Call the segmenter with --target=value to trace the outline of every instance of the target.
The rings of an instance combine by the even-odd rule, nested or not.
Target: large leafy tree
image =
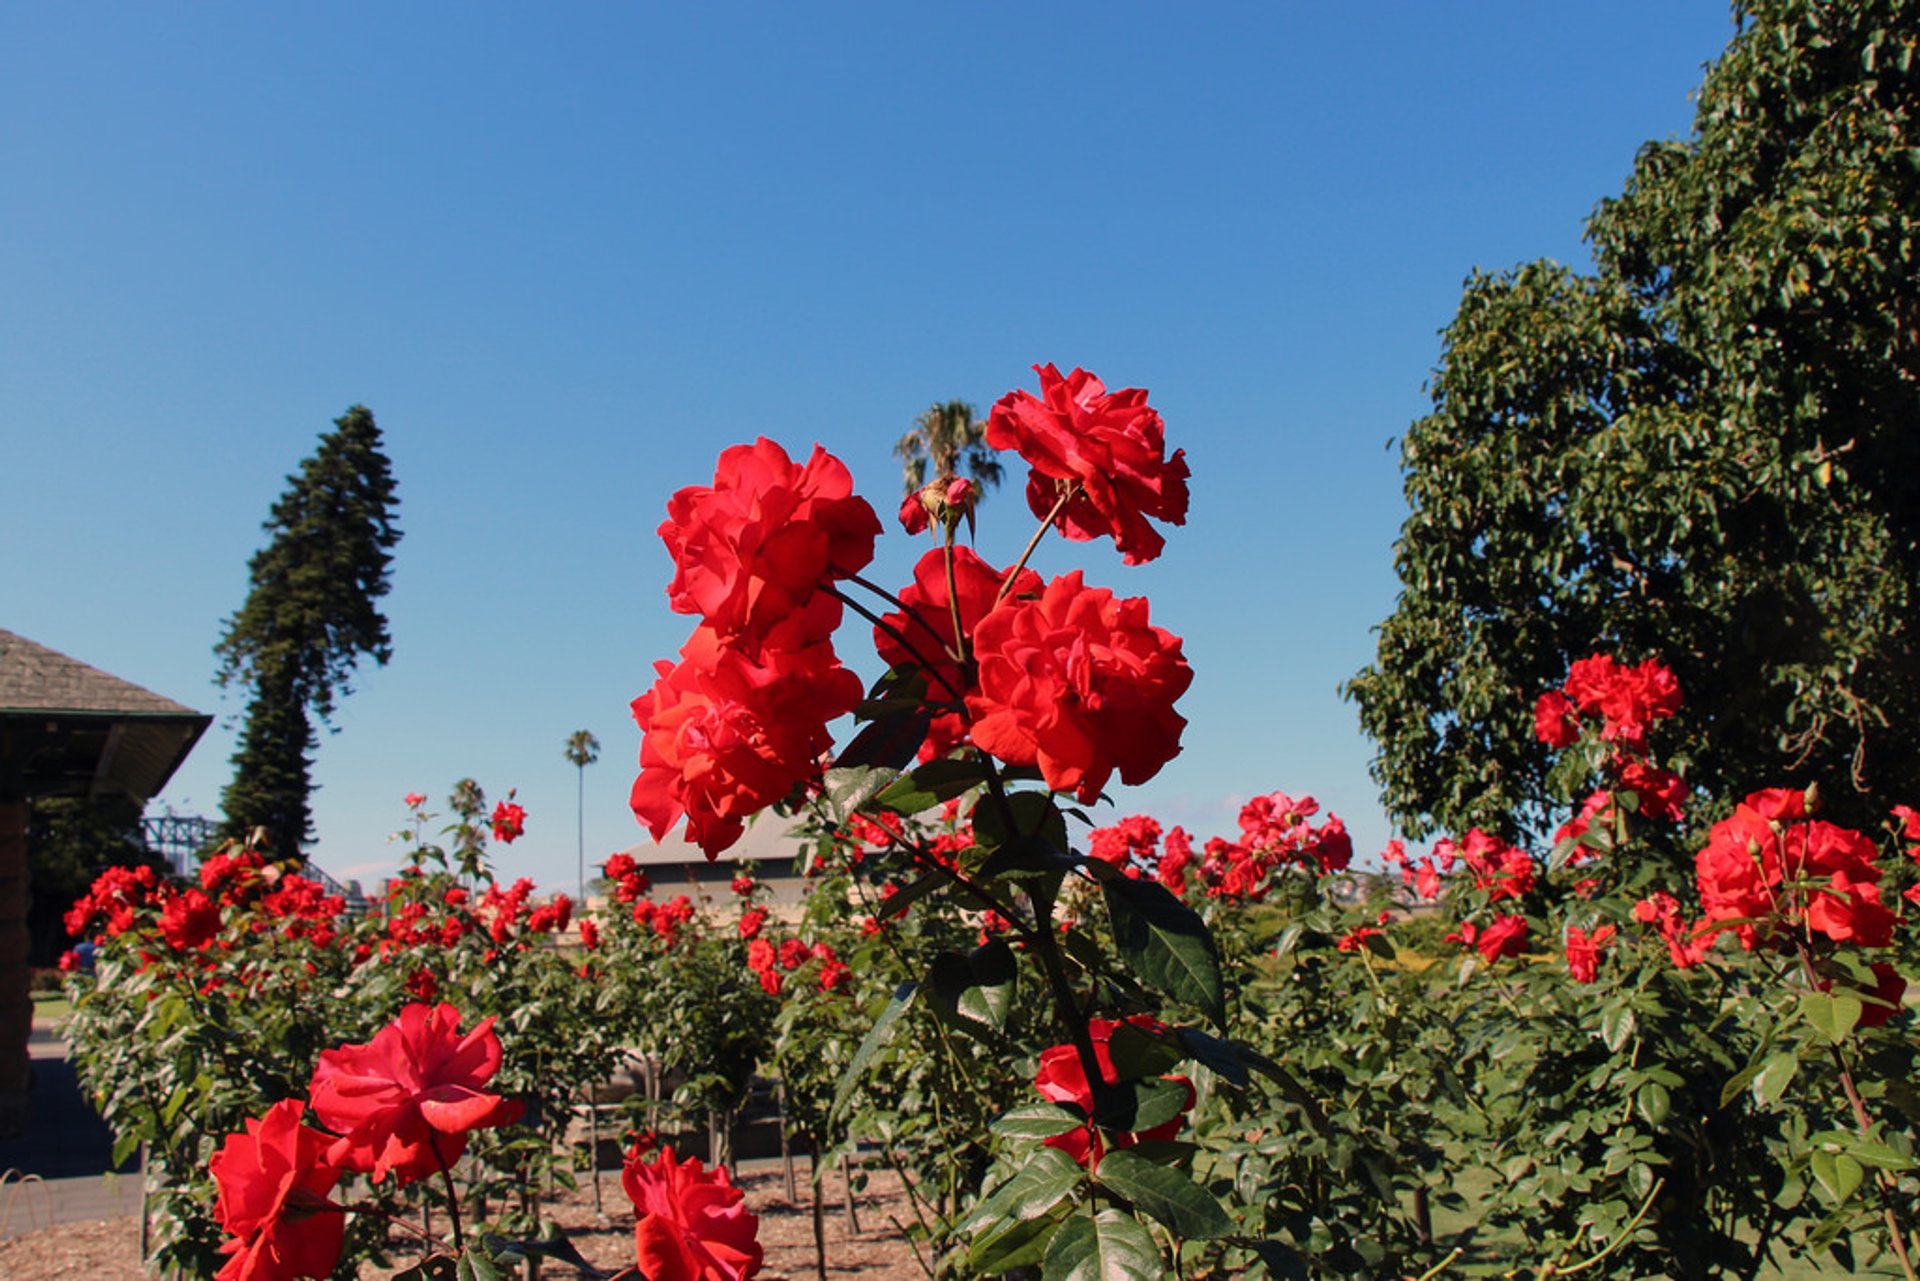
[[[1838,816],[1877,824],[1880,799],[1920,797],[1920,617],[1920,131],[1920,5],[1910,0],[1758,0],[1735,5],[1736,35],[1701,87],[1693,137],[1643,147],[1623,194],[1600,205],[1587,228],[1597,268],[1589,275],[1544,261],[1469,280],[1432,386],[1433,411],[1408,429],[1401,454],[1410,513],[1395,552],[1403,593],[1379,633],[1378,659],[1347,686],[1378,749],[1374,768],[1390,810],[1409,830],[1537,824],[1556,793],[1529,717],[1535,695],[1563,679],[1569,662],[1597,650],[1668,659],[1689,695],[1680,737],[1697,743],[1690,777],[1724,795],[1753,785],[1819,782]]]
[[[217,648],[220,684],[243,684],[251,693],[234,762],[235,774],[222,797],[226,835],[242,836],[261,827],[274,853],[292,856],[311,836],[310,755],[315,745],[313,721],[328,722],[362,657],[384,665],[391,656],[391,638],[377,602],[390,591],[392,550],[399,542],[396,487],[373,414],[356,405],[334,423],[274,505],[264,527],[270,540],[249,562],[251,588],[242,608],[227,621]]]

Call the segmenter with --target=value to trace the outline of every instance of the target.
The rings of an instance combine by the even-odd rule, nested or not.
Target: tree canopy
[[[1920,6],[1910,0],[1759,0],[1734,6],[1737,33],[1700,88],[1693,136],[1643,146],[1623,193],[1600,204],[1587,227],[1597,269],[1587,274],[1545,261],[1469,278],[1431,387],[1433,411],[1410,426],[1401,447],[1409,514],[1395,550],[1402,594],[1380,630],[1377,659],[1346,686],[1379,750],[1373,767],[1391,813],[1412,833],[1529,822],[1559,798],[1529,715],[1536,695],[1563,680],[1570,662],[1599,650],[1669,661],[1688,693],[1679,736],[1697,744],[1689,778],[1718,792],[1817,781],[1841,818],[1875,826],[1886,817],[1867,799],[1920,797],[1920,663],[1915,634],[1920,544],[1920,144],[1913,115],[1920,98]]]
[[[271,538],[249,561],[250,590],[242,608],[227,621],[217,648],[220,684],[242,683],[252,691],[235,757],[235,776],[222,795],[226,834],[242,836],[256,827],[265,828],[273,853],[290,857],[310,838],[310,754],[315,742],[311,716],[329,722],[337,698],[351,692],[351,677],[364,656],[383,666],[392,654],[391,638],[378,602],[391,588],[391,553],[402,535],[395,521],[396,487],[373,414],[356,405],[334,423],[274,505],[263,527]]]

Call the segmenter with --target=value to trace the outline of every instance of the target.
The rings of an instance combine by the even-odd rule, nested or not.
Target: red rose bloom
[[[953,546],[953,586],[958,599],[961,634],[956,639],[946,565],[947,549],[937,548],[923,555],[915,566],[913,583],[898,595],[904,610],[887,614],[873,631],[877,654],[891,667],[912,667],[925,672],[927,702],[936,711],[920,754],[922,761],[937,758],[967,740],[967,722],[958,709],[964,696],[972,690],[965,662],[972,632],[1000,600],[1003,575],[966,546]],[[1032,570],[1021,568],[1008,592],[1009,597],[1039,595],[1044,581]]]
[[[1040,378],[1041,397],[1015,390],[995,404],[984,437],[994,449],[1015,449],[1032,466],[1027,491],[1031,511],[1045,520],[1065,493],[1073,495],[1052,521],[1067,538],[1084,541],[1111,534],[1126,564],[1138,564],[1159,556],[1165,539],[1148,522],[1147,517],[1184,525],[1189,498],[1184,450],[1166,456],[1162,420],[1140,388],[1108,393],[1099,378],[1079,368],[1063,378],[1053,364],[1034,367]]]
[[[1574,706],[1564,693],[1556,690],[1541,695],[1535,706],[1535,734],[1539,740],[1556,749],[1567,748],[1577,741],[1579,729]]]
[[[1613,925],[1600,925],[1589,933],[1577,927],[1569,927],[1566,934],[1565,955],[1569,970],[1575,981],[1585,984],[1595,982],[1598,962],[1603,951],[1614,942],[1617,931]]]
[[[501,1065],[501,1047],[490,1016],[463,1037],[458,1031],[459,1013],[453,1005],[412,1004],[366,1045],[347,1045],[321,1054],[310,1088],[315,1115],[329,1128],[343,1135],[330,1154],[335,1163],[370,1174],[378,1182],[390,1172],[404,1185],[437,1172],[461,1156],[470,1130],[514,1123],[522,1113],[521,1103],[482,1090]]]
[[[1140,1133],[1102,1131],[1091,1124],[1043,1140],[1046,1146],[1057,1148],[1088,1168],[1096,1168],[1108,1142],[1116,1149],[1130,1148],[1142,1141],[1173,1139],[1196,1099],[1190,1082],[1182,1075],[1162,1078],[1187,1086],[1187,1100],[1178,1117]],[[1047,1048],[1040,1056],[1034,1087],[1051,1102],[1071,1105],[1091,1117],[1095,1107],[1093,1093],[1076,1046],[1070,1043]],[[1111,1057],[1110,1041],[1120,1021],[1096,1018],[1089,1023],[1089,1034],[1101,1073],[1108,1085],[1119,1085],[1119,1073]],[[1160,1026],[1145,1015],[1129,1020],[1149,1029]]]
[[[221,922],[218,906],[204,893],[197,889],[190,889],[171,898],[163,908],[160,918],[160,928],[168,943],[174,948],[182,951],[202,949],[219,933]]]
[[[757,1241],[758,1219],[745,1208],[742,1190],[733,1185],[724,1166],[706,1172],[697,1158],[679,1162],[671,1149],[662,1150],[656,1160],[646,1163],[637,1147],[623,1168],[622,1184],[638,1215],[635,1233],[637,1267],[651,1281],[737,1281],[754,1276],[762,1265],[763,1252]]]
[[[525,811],[523,807],[508,800],[497,804],[492,815],[491,823],[493,839],[509,844],[524,834]]]
[[[700,615],[721,637],[746,638],[753,651],[779,627],[783,644],[803,645],[825,638],[840,621],[840,602],[817,590],[835,579],[856,573],[870,561],[881,526],[870,505],[853,494],[848,468],[816,445],[805,466],[795,465],[780,446],[763,437],[753,444],[731,447],[720,454],[713,486],[682,488],[668,503],[668,518],[658,529],[677,567],[667,593],[674,611]]]
[[[331,1275],[343,1248],[344,1212],[327,1198],[341,1172],[326,1156],[330,1137],[299,1123],[305,1105],[293,1098],[274,1105],[263,1118],[246,1120],[244,1133],[228,1136],[209,1164],[219,1190],[214,1215],[221,1228],[233,1237],[220,1250],[232,1256],[217,1274],[217,1281],[280,1281],[295,1278],[325,1278]]]
[[[701,626],[682,649],[680,664],[657,663],[659,677],[652,690],[633,701],[632,712],[642,731],[640,771],[631,791],[630,807],[658,841],[684,813],[690,838],[712,859],[740,838],[747,818],[786,796],[795,784],[817,772],[819,759],[833,744],[826,722],[855,708],[864,693],[859,678],[841,665],[825,641],[802,649],[765,651],[759,663],[724,643],[710,627]]]
[[[1145,782],[1180,751],[1179,738],[1186,722],[1172,707],[1193,679],[1178,637],[1149,623],[1145,598],[1117,599],[1109,590],[1085,587],[1078,570],[1049,583],[1037,599],[1008,598],[981,620],[974,633],[980,685],[966,700],[975,745],[1011,765],[1037,765],[1050,789],[1074,792],[1081,803],[1092,803],[1116,768],[1127,785]]]

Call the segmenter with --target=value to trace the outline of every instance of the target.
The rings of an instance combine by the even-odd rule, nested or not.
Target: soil
[[[854,1204],[859,1231],[850,1225],[845,1207],[845,1184],[836,1171],[828,1173],[823,1190],[827,1278],[910,1278],[924,1275],[901,1227],[912,1215],[905,1196],[891,1172],[873,1172]],[[0,1242],[0,1276],[10,1281],[138,1281],[146,1275],[139,1262],[137,1221],[130,1218],[60,1224]],[[761,1281],[813,1281],[818,1278],[805,1162],[797,1164],[797,1201],[789,1199],[785,1173],[779,1161],[750,1163],[738,1176],[749,1206],[759,1217],[759,1240],[766,1254]],[[547,1211],[589,1261],[611,1271],[633,1265],[633,1219],[616,1171],[602,1173],[603,1215],[595,1216],[590,1187],[549,1201]],[[579,1274],[566,1264],[550,1262],[542,1267],[542,1277],[564,1281]],[[392,1276],[392,1272],[368,1266],[362,1268],[363,1281]]]

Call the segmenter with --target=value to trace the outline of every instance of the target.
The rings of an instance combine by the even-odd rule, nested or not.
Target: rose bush
[[[351,1165],[349,1202],[399,1214],[444,1182],[456,1131],[465,1148],[450,1217],[477,1195],[523,1243],[538,1229],[525,1190],[566,1173],[565,1112],[620,1057],[654,1063],[635,1122],[681,1131],[742,1106],[757,1067],[777,1073],[789,1128],[821,1163],[862,1152],[900,1172],[914,1211],[910,1233],[932,1275],[1153,1276],[1750,1275],[1781,1256],[1914,1270],[1915,1043],[1904,1004],[1920,816],[1892,809],[1896,853],[1819,817],[1817,788],[1772,785],[1735,803],[1689,784],[1684,745],[1662,744],[1683,692],[1658,659],[1598,654],[1571,664],[1560,688],[1515,697],[1511,717],[1561,753],[1553,778],[1562,807],[1381,855],[1385,876],[1358,873],[1345,824],[1280,791],[1247,802],[1235,833],[1203,839],[1139,813],[1098,826],[1088,813],[1113,785],[1147,782],[1180,750],[1189,664],[1147,605],[1069,572],[1044,582],[1025,562],[1045,532],[1112,539],[1128,564],[1155,557],[1186,512],[1188,469],[1145,396],[1041,366],[1041,397],[1013,392],[995,408],[987,439],[1027,461],[1036,531],[1006,566],[958,542],[975,495],[915,496],[935,543],[897,594],[861,580],[880,526],[840,462],[816,448],[803,465],[766,439],[723,452],[713,484],[676,493],[660,532],[675,562],[668,603],[699,621],[633,708],[642,736],[632,811],[658,837],[678,823],[713,858],[758,820],[792,823],[813,891],[798,919],[774,912],[748,872],[722,907],[656,891],[628,856],[606,860],[605,900],[566,949],[552,943],[575,909],[485,874],[485,798],[463,786],[448,851],[419,842],[376,917],[352,923],[294,875],[237,851],[185,888],[123,871],[102,878],[75,921],[106,944],[99,986],[75,983],[82,1068],[123,1134],[155,1144],[176,1224],[164,1257],[207,1269],[233,1234],[247,1258],[317,1259],[327,1242],[296,1239],[329,1168]],[[751,1275],[759,1257],[731,1182],[666,1149],[625,1171],[638,1216],[635,1263],[654,1279]],[[846,611],[870,622],[886,674],[863,692],[833,647]],[[213,1135],[235,1190],[208,1211]],[[354,1214],[340,1250],[383,1249]],[[323,1149],[293,1132],[306,1115],[329,1130]],[[851,711],[861,728],[837,748],[829,724]]]

